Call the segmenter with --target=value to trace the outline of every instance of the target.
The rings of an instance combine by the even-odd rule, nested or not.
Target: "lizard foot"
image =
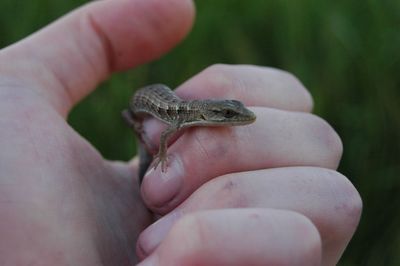
[[[153,164],[155,170],[161,162],[161,170],[164,174],[166,172],[168,165],[169,156],[165,154],[158,154],[154,157]]]

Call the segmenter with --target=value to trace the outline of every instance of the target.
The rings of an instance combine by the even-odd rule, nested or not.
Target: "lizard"
[[[166,173],[167,167],[167,147],[169,138],[179,130],[190,127],[197,126],[231,126],[246,125],[252,123],[256,120],[256,115],[237,100],[217,99],[195,100],[184,100],[179,97],[167,86],[162,84],[149,85],[137,90],[130,100],[128,109],[122,111],[123,118],[132,129],[139,139],[138,148],[139,152],[139,182],[141,183],[144,176],[153,160],[155,169],[161,163],[161,171]],[[149,115],[169,125],[161,134],[158,152],[154,158],[153,145],[145,133],[142,126],[143,120]]]

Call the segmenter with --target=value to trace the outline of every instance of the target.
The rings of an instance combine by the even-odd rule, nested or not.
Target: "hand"
[[[168,150],[170,160],[168,171],[162,174],[159,168],[148,172],[143,181],[142,194],[146,203],[154,212],[166,215],[144,231],[139,238],[137,251],[141,258],[147,258],[139,265],[335,265],[351,238],[359,221],[362,205],[360,196],[347,178],[335,171],[339,163],[342,152],[342,144],[338,136],[328,124],[317,116],[310,114],[313,104],[309,94],[296,78],[286,72],[262,67],[216,65],[205,70],[178,88],[176,93],[183,98],[231,98],[241,100],[257,114],[257,121],[249,126],[225,128],[192,128],[175,140]],[[155,120],[150,120],[143,126],[153,141],[157,142],[163,126]]]
[[[136,168],[130,164],[115,163],[104,160],[95,149],[66,123],[65,118],[72,107],[114,71],[129,68],[156,58],[174,46],[189,30],[193,17],[193,6],[190,0],[118,0],[93,2],[75,11],[23,41],[0,51],[0,236],[0,265],[133,265],[137,260],[134,247],[139,233],[153,220],[141,201],[136,178]]]

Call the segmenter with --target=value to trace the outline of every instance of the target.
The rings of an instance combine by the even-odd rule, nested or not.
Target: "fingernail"
[[[145,201],[149,206],[154,207],[162,207],[173,199],[178,193],[182,185],[183,181],[183,174],[184,172],[182,163],[178,156],[168,155],[168,166],[166,172],[162,172],[160,165],[155,169],[150,169],[144,177],[143,184],[143,197]]]
[[[175,211],[165,216],[150,226],[142,232],[138,240],[138,245],[140,249],[144,254],[144,255],[148,255],[152,253],[158,246],[168,233],[170,229],[176,220],[182,215],[180,211]]]

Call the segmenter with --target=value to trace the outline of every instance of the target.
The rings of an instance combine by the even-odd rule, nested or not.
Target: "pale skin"
[[[176,137],[168,150],[170,158],[167,174],[157,169],[149,172],[139,189],[137,179],[137,162],[111,162],[106,160],[64,121],[72,107],[115,71],[131,68],[158,58],[178,43],[190,29],[195,13],[190,0],[116,0],[93,2],[69,14],[42,30],[19,42],[0,51],[0,232],[0,265],[134,265],[141,260],[141,265],[334,265],[338,261],[357,227],[362,207],[360,196],[348,179],[336,171],[343,150],[340,138],[325,121],[310,113],[313,105],[310,95],[297,79],[283,71],[263,67],[217,65],[209,67],[180,86],[176,92],[183,98],[235,98],[250,106],[257,116],[257,122],[248,126],[216,129],[204,128],[191,129]],[[143,126],[156,145],[163,126],[159,121],[149,120]],[[162,217],[153,225],[155,217]]]

